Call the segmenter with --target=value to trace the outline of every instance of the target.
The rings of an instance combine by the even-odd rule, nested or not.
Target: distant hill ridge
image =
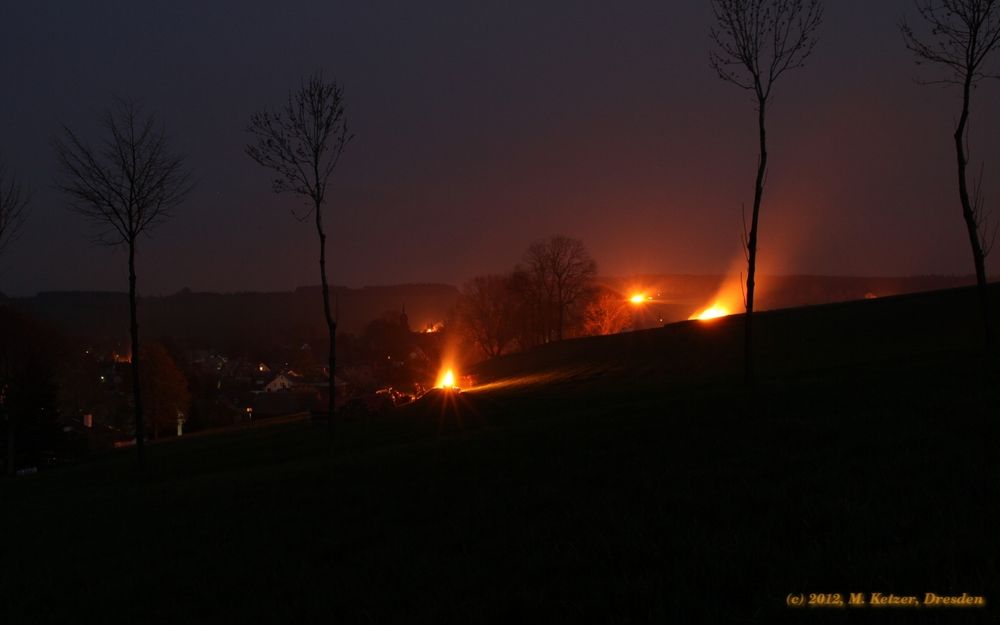
[[[172,295],[140,297],[140,330],[146,338],[169,337],[214,344],[231,342],[235,344],[262,343],[286,344],[307,337],[324,337],[326,332],[320,300],[320,286],[301,286],[292,291],[215,293],[184,289]],[[758,308],[763,310],[861,299],[966,286],[974,283],[973,276],[855,277],[843,276],[764,276],[758,278],[759,291]],[[361,288],[331,287],[331,298],[339,314],[338,331],[359,335],[370,321],[390,311],[401,313],[404,306],[412,328],[418,329],[447,319],[459,296],[459,289],[453,285],[432,283],[367,286]],[[128,309],[125,292],[101,291],[45,291],[32,297],[4,299],[78,336],[102,340],[125,340],[128,332]],[[665,323],[687,319],[695,309],[708,302],[729,278],[719,275],[662,274],[627,277],[603,277],[598,281],[625,294],[637,286],[661,291],[665,301],[658,311]]]
[[[139,302],[140,330],[147,338],[170,337],[209,343],[287,343],[307,337],[322,337],[327,333],[321,304],[320,287],[304,286],[293,291],[224,293],[197,292],[186,289],[167,296],[141,296]],[[416,329],[442,321],[457,301],[458,288],[443,284],[406,284],[363,288],[331,287],[331,300],[339,314],[338,331],[358,334],[363,331],[368,322],[390,311],[402,312],[404,305],[412,327]],[[128,334],[127,294],[123,292],[91,291],[46,291],[32,297],[7,300],[37,316],[53,323],[73,335],[103,340],[123,340]]]

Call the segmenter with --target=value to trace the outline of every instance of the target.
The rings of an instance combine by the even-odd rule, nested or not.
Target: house
[[[303,383],[303,377],[293,371],[288,371],[278,375],[269,382],[263,388],[264,392],[270,393],[286,391],[290,391]]]

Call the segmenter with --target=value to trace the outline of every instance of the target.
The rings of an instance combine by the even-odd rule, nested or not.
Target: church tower
[[[405,331],[410,332],[410,328],[407,314],[405,308],[405,302],[402,307],[402,311],[399,320],[399,324]]]

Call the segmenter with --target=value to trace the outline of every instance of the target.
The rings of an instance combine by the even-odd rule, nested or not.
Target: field
[[[249,429],[152,446],[149,475],[136,476],[129,453],[116,453],[30,477],[0,482],[3,507],[0,586],[7,623],[413,622],[417,623],[593,622],[597,623],[996,622],[1000,600],[998,516],[1000,391],[997,364],[980,354],[974,291],[958,290],[769,313],[759,316],[760,382],[752,393],[741,384],[741,318],[679,324],[644,332],[572,341],[486,363],[475,371],[480,387],[458,394],[436,392],[389,416],[337,424],[331,439],[325,424],[296,423]],[[788,593],[979,594],[991,602],[986,609],[788,609]],[[993,311],[1000,311],[1000,290],[993,286]]]

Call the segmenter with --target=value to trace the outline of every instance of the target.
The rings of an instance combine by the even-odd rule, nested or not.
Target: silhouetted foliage
[[[25,463],[38,463],[40,452],[54,447],[58,433],[58,425],[56,421],[56,396],[55,373],[58,346],[54,331],[8,306],[0,304],[0,418],[5,426],[0,434],[4,440],[3,446],[7,473],[13,475],[19,458]]]
[[[25,220],[27,206],[29,201],[29,195],[13,172],[8,169],[4,162],[0,159],[0,255],[5,249],[17,236]]]
[[[363,334],[362,340],[366,350],[376,356],[378,360],[395,359],[399,361],[405,359],[412,347],[411,332],[400,323],[400,313],[393,311],[387,311],[379,317],[369,322]]]
[[[348,131],[343,102],[343,88],[334,81],[325,81],[321,74],[314,74],[302,83],[298,90],[290,92],[286,104],[277,111],[264,110],[253,115],[246,130],[254,136],[255,142],[247,146],[246,152],[256,162],[278,174],[271,183],[276,194],[288,191],[306,198],[309,212],[300,219],[313,215],[320,246],[319,263],[324,311],[329,335],[329,376],[332,381],[336,370],[336,346],[337,320],[332,312],[326,268],[326,233],[323,220],[323,208],[330,179],[351,136]],[[332,427],[335,406],[334,385],[330,384],[328,417]]]
[[[73,210],[101,226],[98,241],[109,246],[126,245],[128,250],[131,354],[138,354],[140,345],[137,315],[136,264],[136,248],[139,237],[167,219],[192,189],[191,172],[185,166],[183,157],[173,152],[169,147],[165,130],[153,114],[145,114],[134,101],[120,100],[100,117],[101,140],[95,147],[65,125],[60,136],[53,143],[61,171],[55,185],[69,198]],[[144,424],[140,385],[139,359],[134,356],[131,360],[137,455],[140,470],[144,462]]]
[[[59,368],[59,388],[58,397],[60,413],[64,417],[81,420],[85,414],[90,414],[97,422],[110,423],[115,408],[111,395],[107,390],[106,380],[102,380],[101,365],[100,361],[81,346],[68,351]]]
[[[996,347],[989,307],[985,261],[991,250],[996,236],[996,227],[990,225],[982,193],[982,175],[973,178],[971,190],[967,170],[969,161],[968,130],[972,89],[984,78],[996,78],[987,69],[987,62],[1000,43],[1000,0],[917,0],[915,4],[924,32],[919,32],[904,18],[900,25],[906,47],[917,57],[917,63],[935,66],[943,70],[944,74],[930,82],[960,86],[962,90],[962,106],[953,137],[956,154],[960,205],[972,252],[976,274],[986,348]]]
[[[605,335],[621,333],[634,325],[633,311],[627,299],[621,294],[606,287],[599,287],[594,289],[585,309],[584,316],[584,333],[588,335]]]
[[[709,33],[717,48],[710,52],[710,64],[722,80],[752,92],[757,106],[758,117],[759,155],[751,222],[747,231],[744,215],[744,243],[748,264],[745,295],[746,305],[744,354],[745,358],[745,379],[750,384],[753,379],[752,327],[754,302],[759,216],[767,170],[766,110],[776,82],[786,71],[802,67],[817,43],[817,32],[823,18],[823,8],[820,0],[711,0],[716,23]]]
[[[163,344],[154,342],[144,345],[140,353],[142,366],[146,374],[142,380],[142,389],[146,402],[148,418],[153,431],[153,438],[159,438],[161,430],[169,432],[175,428],[179,418],[186,418],[191,404],[191,398],[188,388],[187,380],[166,348]]]

